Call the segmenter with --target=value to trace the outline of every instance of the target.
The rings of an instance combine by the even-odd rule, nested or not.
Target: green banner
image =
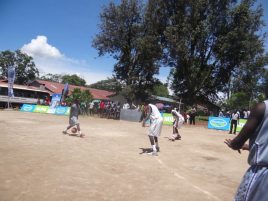
[[[172,114],[168,113],[164,113],[162,114],[163,120],[163,124],[166,125],[173,125],[174,118],[173,118]]]
[[[240,118],[239,123],[237,126],[237,130],[235,131],[240,132],[245,124],[246,124],[247,120],[245,119],[241,119]]]
[[[49,106],[37,105],[36,106],[33,112],[36,113],[47,113],[49,108]]]

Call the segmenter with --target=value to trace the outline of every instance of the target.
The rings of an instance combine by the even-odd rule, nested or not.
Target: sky
[[[112,76],[113,72],[113,67],[116,62],[112,57],[107,55],[99,57],[96,49],[91,46],[92,40],[98,32],[98,24],[100,24],[99,15],[103,7],[108,4],[111,0],[0,0],[0,51],[9,50],[14,51],[18,49],[33,57],[35,63],[39,70],[41,75],[49,73],[58,74],[77,74],[86,80],[88,85]],[[264,20],[268,26],[268,0],[258,0],[257,3],[262,3],[264,10]],[[168,68],[161,68],[158,77],[162,82],[166,82],[169,72]],[[268,53],[268,39],[265,43]],[[264,31],[268,32],[268,28],[266,26]],[[121,0],[113,0],[117,3]]]

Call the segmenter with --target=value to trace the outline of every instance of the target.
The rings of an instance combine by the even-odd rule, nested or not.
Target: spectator
[[[231,125],[230,129],[229,134],[232,134],[233,131],[233,134],[236,134],[237,125],[239,122],[239,112],[237,111],[238,112],[233,112],[231,116]],[[233,129],[234,127],[234,131]]]
[[[191,126],[192,124],[195,125],[195,122],[196,110],[194,107],[192,110],[191,108],[190,115],[190,119],[189,117],[190,123]]]
[[[223,112],[220,110],[218,117],[224,117]]]

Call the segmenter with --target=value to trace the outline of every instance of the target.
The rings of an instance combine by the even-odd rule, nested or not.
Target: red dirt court
[[[201,126],[186,126],[181,129],[182,141],[169,142],[167,138],[171,133],[172,128],[164,125],[160,141],[161,151],[158,156],[150,156],[143,152],[150,147],[147,135],[148,128],[143,128],[140,123],[102,119],[93,117],[80,117],[82,131],[86,134],[85,138],[63,135],[62,131],[67,125],[69,117],[44,114],[25,113],[16,111],[0,111],[0,201],[7,201],[228,201],[232,200],[236,190],[248,166],[246,162],[248,153],[244,150],[241,155],[229,149],[224,143],[225,138],[234,137],[222,131],[209,130]]]

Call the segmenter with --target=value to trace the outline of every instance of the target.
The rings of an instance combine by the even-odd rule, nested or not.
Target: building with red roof
[[[39,99],[43,99],[48,96],[50,96],[50,92],[42,88],[38,87],[23,85],[14,84],[13,87],[13,89],[15,97],[10,98],[10,100],[14,106],[16,106],[25,103],[32,104],[36,104],[38,100]],[[0,107],[3,107],[9,101],[8,94],[8,81],[6,80],[0,80]]]
[[[40,80],[34,80],[30,85],[35,87],[39,87],[40,89],[44,89],[50,92],[51,95],[55,93],[60,94],[61,94],[63,89],[64,89],[64,84],[55,82]],[[89,90],[93,97],[93,99],[106,100],[110,100],[109,96],[110,96],[116,93],[104,90],[96,89],[95,89],[87,87],[71,85],[69,85],[69,93],[73,91],[76,88],[78,88],[82,90]]]

